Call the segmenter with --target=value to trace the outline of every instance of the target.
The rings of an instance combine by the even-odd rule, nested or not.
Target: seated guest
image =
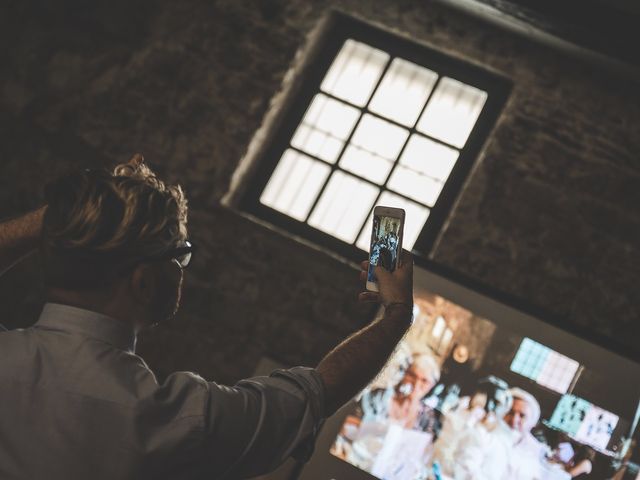
[[[430,392],[439,379],[440,371],[438,364],[430,354],[414,353],[407,367],[401,373],[401,378],[391,386],[371,389],[367,388],[363,392],[355,414],[348,416],[335,443],[331,449],[331,453],[362,469],[382,478],[386,477],[388,468],[394,469],[390,462],[379,463],[379,456],[389,429],[400,427],[402,434],[391,443],[387,444],[387,448],[396,448],[407,453],[402,445],[406,442],[416,445],[415,441],[424,443],[424,450],[432,442],[438,422],[437,414],[423,399]],[[403,475],[416,466],[407,464],[406,459],[395,455],[393,461],[404,469]]]
[[[441,472],[447,475],[453,475],[454,467],[456,460],[455,455],[460,441],[478,422],[484,418],[489,407],[489,400],[500,394],[491,376],[478,382],[475,388],[475,392],[469,397],[462,397],[454,407],[444,412],[444,417],[441,431],[435,444],[431,463],[439,464]]]
[[[511,406],[512,398],[505,381],[493,376],[486,378],[487,386],[487,400],[482,417],[477,421],[473,427],[465,431],[459,440],[454,454],[453,471],[451,476],[457,480],[498,480],[510,478],[508,474],[508,461],[513,438],[509,428],[503,421],[503,417]]]
[[[396,423],[405,428],[426,431],[433,430],[435,418],[433,410],[423,402],[424,397],[428,394],[440,378],[440,369],[434,358],[430,354],[419,353],[412,356],[411,361],[405,370],[402,377],[394,387],[382,388],[364,392],[360,403],[363,421],[376,421]]]
[[[541,478],[541,462],[543,461],[545,449],[543,444],[536,440],[531,433],[531,429],[537,424],[540,416],[540,406],[536,399],[529,393],[519,388],[511,388],[510,392],[513,398],[513,404],[504,417],[505,422],[511,429],[515,435],[509,458],[509,467],[510,473],[509,478],[526,480]]]

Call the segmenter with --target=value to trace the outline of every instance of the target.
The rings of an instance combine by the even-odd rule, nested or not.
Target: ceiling
[[[472,13],[493,22],[548,43],[554,43],[579,52],[599,61],[640,75],[640,1],[636,0],[440,0],[443,2]]]

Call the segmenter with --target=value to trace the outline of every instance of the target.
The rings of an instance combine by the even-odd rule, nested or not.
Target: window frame
[[[296,87],[289,91],[273,128],[261,147],[252,172],[244,180],[245,184],[237,203],[239,209],[288,232],[332,251],[350,260],[359,261],[364,257],[360,248],[293,218],[261,203],[260,197],[283,154],[290,146],[290,142],[303,117],[316,94],[321,93],[320,85],[331,64],[347,39],[358,41],[387,52],[391,56],[376,84],[375,92],[394,58],[398,57],[435,71],[439,77],[430,94],[427,104],[442,77],[449,77],[485,91],[487,95],[486,102],[464,146],[459,150],[460,154],[412,249],[414,256],[423,259],[427,259],[456,200],[482,148],[489,136],[510,93],[512,84],[509,80],[478,66],[450,56],[410,39],[382,29],[338,11],[332,11],[303,65]],[[336,161],[331,167],[331,171],[313,204],[310,215],[338,165]],[[360,110],[395,124],[392,120],[368,111],[364,106]],[[403,126],[411,134],[416,133],[416,129]],[[345,142],[346,147],[354,133],[355,127]],[[376,186],[383,192],[387,182]],[[374,184],[358,176],[363,181]]]

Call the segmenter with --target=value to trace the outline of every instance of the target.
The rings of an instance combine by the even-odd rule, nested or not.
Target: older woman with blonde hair
[[[409,357],[408,362],[393,385],[364,391],[360,403],[364,421],[390,422],[400,425],[404,428],[430,431],[434,425],[434,416],[431,408],[424,403],[424,398],[437,383],[440,377],[440,367],[431,353],[415,352]]]

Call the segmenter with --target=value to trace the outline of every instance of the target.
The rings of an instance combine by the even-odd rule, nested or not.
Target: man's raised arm
[[[42,221],[46,207],[42,207],[37,210],[17,218],[0,223],[0,276],[8,270],[17,262],[35,250],[39,244],[42,228]]]
[[[403,252],[402,264],[392,273],[379,266],[375,270],[380,292],[361,292],[359,301],[370,302],[381,302],[386,308],[383,316],[345,340],[327,355],[316,368],[324,383],[325,389],[325,416],[329,416],[363,389],[381,369],[411,324],[413,305],[413,261],[409,252]],[[363,262],[362,267],[361,278],[364,282],[369,262]]]

